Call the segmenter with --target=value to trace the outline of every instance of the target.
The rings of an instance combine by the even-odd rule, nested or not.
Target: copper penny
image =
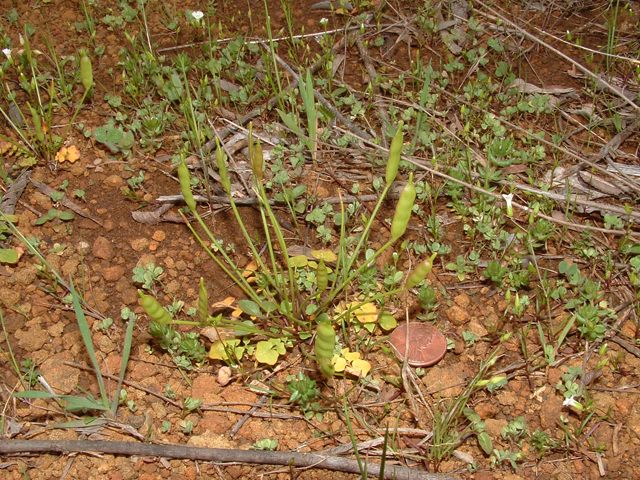
[[[441,360],[445,355],[447,348],[447,344],[446,339],[442,333],[430,324],[418,323],[410,323],[408,324],[403,324],[395,329],[390,335],[389,340],[393,347],[397,358],[401,361],[404,361],[405,353],[408,349],[408,364],[415,367],[424,367],[433,365]],[[407,327],[409,330],[409,345],[406,349],[407,331]]]

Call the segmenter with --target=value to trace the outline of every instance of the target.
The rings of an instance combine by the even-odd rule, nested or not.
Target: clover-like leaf
[[[326,262],[333,262],[337,260],[337,255],[332,251],[328,249],[323,249],[321,250],[315,250],[311,251],[311,255],[315,258],[319,260],[323,260]]]
[[[0,249],[0,263],[5,263],[14,264],[18,262],[19,256],[19,251],[12,249]]]
[[[258,362],[271,365],[275,365],[278,359],[280,354],[284,354],[286,351],[281,341],[273,341],[279,339],[273,339],[268,341],[261,341],[257,343],[255,351],[255,357]]]
[[[362,305],[354,311],[356,318],[362,323],[376,323],[378,315],[378,310],[374,303],[369,302]]]
[[[210,359],[219,360],[229,360],[228,351],[233,348],[236,357],[241,356],[244,350],[242,347],[236,348],[241,341],[238,339],[233,338],[222,341],[219,340],[213,343],[210,349],[209,356]]]
[[[390,312],[384,311],[380,316],[378,320],[379,325],[383,330],[388,331],[395,329],[397,325],[397,321]]]
[[[343,357],[336,354],[332,360],[332,363],[336,372],[340,372],[344,371],[347,365],[347,360]]]
[[[302,268],[308,265],[309,261],[305,255],[296,255],[298,256],[290,257],[289,260],[289,264],[291,267],[298,268]]]
[[[356,359],[351,362],[351,365],[345,368],[345,371],[350,374],[363,378],[367,376],[368,372],[371,370],[372,366],[368,361],[360,359]]]

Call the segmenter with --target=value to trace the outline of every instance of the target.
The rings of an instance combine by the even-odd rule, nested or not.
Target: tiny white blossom
[[[196,21],[198,21],[202,19],[204,15],[205,14],[201,11],[193,11],[191,14]]]
[[[567,398],[563,401],[563,406],[567,406],[572,407],[579,411],[582,411],[584,407],[583,407],[581,403],[575,400],[575,396],[571,396]]]
[[[328,23],[328,19],[326,18],[322,18],[319,22],[320,25],[322,26],[326,26]]]
[[[2,51],[9,60],[11,59],[11,55],[12,53],[11,49],[7,48],[6,48],[2,50]]]
[[[507,215],[510,217],[514,216],[513,215],[513,211],[512,202],[514,195],[513,193],[509,194],[503,194],[502,196],[504,199],[507,205]]]

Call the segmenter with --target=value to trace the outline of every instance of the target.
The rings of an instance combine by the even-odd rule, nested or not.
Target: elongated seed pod
[[[220,144],[218,139],[216,138],[217,147],[216,154],[216,160],[222,185],[228,196],[231,193],[230,182],[227,171],[226,162],[226,156]]]
[[[199,292],[198,307],[198,313],[200,317],[203,322],[207,321],[208,317],[209,305],[208,293],[206,287],[205,288],[203,277],[200,280]]]
[[[149,317],[154,321],[160,324],[171,324],[172,320],[171,315],[160,304],[154,297],[144,294],[139,290],[138,292],[141,299],[141,304]]]
[[[332,377],[335,373],[335,369],[333,365],[331,364],[331,360],[327,358],[320,358],[318,361],[319,369],[324,376],[328,379]]]
[[[41,119],[38,113],[35,108],[33,108],[29,103],[28,106],[32,116],[32,121],[33,121],[36,138],[40,143],[44,142],[44,133],[42,129],[42,124]]]
[[[328,284],[328,270],[323,259],[321,259],[318,264],[316,271],[316,278],[317,290],[318,294],[322,293],[327,288]]]
[[[411,173],[407,184],[402,191],[396,207],[391,227],[391,237],[393,241],[399,239],[405,232],[409,221],[416,196],[416,190],[413,181],[413,174]]]
[[[94,83],[92,67],[92,63],[89,57],[86,54],[81,57],[80,64],[80,70],[82,83],[85,89],[88,90],[92,87]]]
[[[389,151],[389,155],[386,172],[385,179],[387,185],[391,185],[396,178],[403,145],[403,134],[402,130],[403,126],[403,121],[400,120],[397,131],[392,140]]]
[[[184,198],[185,202],[191,211],[196,212],[196,204],[191,190],[190,177],[189,171],[183,158],[180,164],[177,169],[180,183],[181,191]]]
[[[405,290],[409,290],[417,285],[425,279],[432,269],[434,259],[437,255],[437,253],[433,253],[431,257],[421,262],[414,270],[409,276],[405,284]]]
[[[333,352],[335,345],[335,332],[329,323],[322,323],[318,325],[316,333],[315,350],[316,358],[320,359],[322,358],[329,359],[333,356]]]
[[[258,183],[262,182],[263,176],[264,162],[264,158],[263,149],[260,142],[259,138],[253,150],[253,155],[251,159],[253,172],[255,178]]]

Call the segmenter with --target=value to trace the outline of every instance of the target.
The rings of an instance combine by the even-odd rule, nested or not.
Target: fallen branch
[[[357,474],[361,473],[357,461],[340,457],[306,453],[261,451],[191,447],[187,446],[159,445],[131,442],[89,441],[59,440],[54,441],[44,440],[6,440],[0,442],[0,455],[35,453],[52,453],[67,454],[77,452],[91,452],[116,455],[145,456],[206,461],[221,463],[237,462],[251,464],[283,465],[301,467],[311,467]],[[402,466],[385,465],[384,479],[411,480],[458,480],[457,478],[444,474],[428,473]],[[366,465],[368,475],[379,477],[380,464],[370,463]]]

